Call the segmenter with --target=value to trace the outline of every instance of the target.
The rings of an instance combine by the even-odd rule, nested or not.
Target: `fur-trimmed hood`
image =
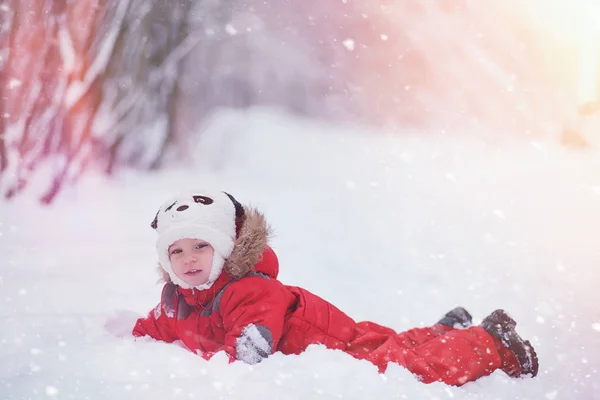
[[[254,208],[244,206],[244,220],[236,240],[231,254],[225,261],[223,268],[223,272],[236,280],[247,274],[255,272],[255,267],[262,257],[271,234],[271,229],[266,220],[263,214]],[[158,263],[158,270],[161,278],[160,281],[171,283],[170,277],[166,270]],[[270,271],[259,271],[271,275]],[[273,273],[276,277],[277,271]]]

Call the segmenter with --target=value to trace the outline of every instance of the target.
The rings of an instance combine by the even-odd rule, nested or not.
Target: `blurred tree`
[[[372,1],[365,0],[333,2],[317,0],[287,1],[239,0],[2,0],[0,12],[0,193],[9,198],[23,190],[36,172],[49,182],[40,195],[43,202],[50,202],[65,183],[74,182],[87,168],[96,167],[109,174],[123,166],[152,170],[192,156],[194,136],[205,119],[216,108],[246,108],[264,104],[315,118],[344,119],[393,128],[454,131],[487,126],[499,131],[526,133],[550,131],[574,99],[572,53],[538,21],[537,12],[545,10],[517,0],[490,3],[459,0],[438,0],[430,2]]]
[[[0,168],[4,195],[9,198],[24,189],[31,175],[43,161],[48,161],[51,171],[50,184],[40,199],[46,203],[51,202],[64,182],[76,179],[90,161],[104,160],[109,172],[116,162],[140,164],[146,167],[156,167],[168,141],[172,100],[175,95],[179,61],[189,50],[193,38],[184,40],[185,20],[191,1],[163,2],[156,0],[82,0],[65,5],[65,1],[47,0],[25,0],[17,2],[11,0],[0,8],[1,21],[0,40],[2,60],[2,132],[0,146]]]
[[[122,15],[113,14],[110,22],[99,25],[97,35],[101,38],[118,30],[113,49],[109,56],[105,80],[102,87],[102,103],[95,122],[93,133],[100,150],[99,157],[106,158],[106,169],[110,172],[120,163],[146,168],[158,168],[171,137],[175,115],[174,110],[179,90],[180,62],[202,38],[189,30],[187,20],[193,0],[179,0],[167,2],[160,0],[131,0],[127,12]],[[118,8],[119,1],[114,0],[113,10]]]
[[[8,97],[6,93],[6,89],[9,83],[8,80],[7,67],[10,54],[10,43],[9,39],[14,17],[14,12],[12,6],[12,0],[4,0],[7,2],[0,7],[0,94],[0,184],[4,172],[8,169],[8,153],[5,139],[8,125]]]
[[[47,154],[69,143],[70,136],[62,134],[65,120],[61,102],[66,84],[63,74],[57,76],[54,72],[59,68],[60,58],[57,40],[47,40],[56,36],[65,11],[65,1],[46,1],[25,0],[5,2],[0,9],[3,21],[0,33],[0,42],[3,48],[2,77],[3,147],[6,154],[4,168],[2,172],[2,185],[5,189],[5,196],[10,197],[18,192],[26,185],[30,171],[35,170],[40,160]]]

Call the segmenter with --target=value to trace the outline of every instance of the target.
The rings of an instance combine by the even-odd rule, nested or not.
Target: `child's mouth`
[[[202,272],[202,270],[194,269],[192,270],[191,270],[185,273],[185,274],[189,276],[193,276],[198,274]]]

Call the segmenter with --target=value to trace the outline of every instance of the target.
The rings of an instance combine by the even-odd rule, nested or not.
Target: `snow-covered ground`
[[[65,192],[55,205],[44,209],[25,197],[0,208],[0,399],[205,399],[228,398],[259,399],[355,399],[388,398],[411,399],[600,399],[600,151],[562,149],[555,140],[541,141],[490,136],[423,133],[393,135],[330,127],[257,112],[219,118],[202,140],[196,166],[150,174],[124,173],[116,180],[89,175],[76,191]],[[339,306],[357,320],[369,319],[401,330],[433,323],[447,310],[459,304],[469,308],[478,322],[495,308],[504,308],[518,320],[520,333],[533,341],[541,360],[538,379],[509,380],[501,371],[460,388],[439,384],[423,385],[399,366],[380,376],[371,364],[316,346],[298,356],[274,355],[254,368],[240,363],[228,365],[224,356],[206,361],[178,346],[144,340],[134,342],[129,332],[136,318],[148,312],[159,301],[160,289],[155,272],[154,233],[149,225],[159,205],[170,193],[215,182],[243,202],[262,208],[276,231],[273,246],[279,255],[282,281],[306,287]]]

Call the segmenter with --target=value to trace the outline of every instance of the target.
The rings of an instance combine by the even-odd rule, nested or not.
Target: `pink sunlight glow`
[[[548,37],[549,41],[555,43],[556,52],[555,57],[560,58],[574,50],[575,56],[574,61],[577,65],[572,78],[576,85],[578,104],[583,105],[589,102],[597,102],[599,82],[598,76],[600,59],[600,2],[589,0],[577,0],[573,1],[557,0],[542,1],[538,0],[520,3],[525,9],[532,21],[534,29],[539,29],[542,34]]]
[[[427,122],[434,121],[434,128],[452,131],[464,127],[465,123],[478,131],[492,127],[499,133],[544,135],[561,129],[564,124],[574,118],[580,105],[597,100],[597,67],[600,56],[600,36],[598,28],[600,5],[593,1],[533,0],[524,2],[516,0],[482,2],[474,1],[446,0],[441,8],[438,2],[407,6],[404,2],[382,6],[382,13],[395,22],[396,32],[389,37],[401,36],[401,46],[399,52],[405,65],[400,73],[396,70],[390,71],[389,83],[405,77],[408,64],[409,75],[405,80],[404,91],[414,94],[394,112],[415,115]],[[386,87],[379,82],[372,89],[365,80],[366,91],[388,95]]]

